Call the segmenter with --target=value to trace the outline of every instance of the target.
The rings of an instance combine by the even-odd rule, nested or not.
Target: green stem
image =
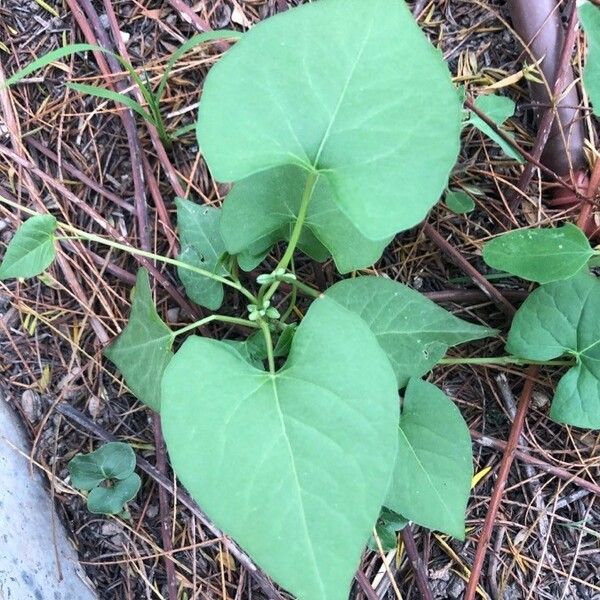
[[[273,345],[271,333],[270,329],[267,322],[261,319],[260,323],[260,327],[262,331],[265,338],[267,352],[267,356],[269,368],[271,375],[275,375],[275,367]]]
[[[237,290],[253,302],[256,302],[254,295],[243,287],[239,282],[235,282],[215,274],[211,272],[174,259],[149,252],[124,244],[110,240],[98,235],[92,234],[63,223],[59,223],[59,227],[75,234],[81,239],[94,242],[129,253],[168,264],[191,271],[233,288]]]
[[[502,356],[498,357],[485,357],[457,358],[449,357],[441,359],[438,363],[440,365],[505,365],[511,364],[520,365],[527,365],[534,364],[552,366],[573,366],[575,363],[571,360],[561,360],[539,361],[518,358],[513,356]]]
[[[305,294],[314,298],[320,298],[323,294],[319,291],[304,283],[300,281],[296,280],[297,281],[286,281],[288,283],[304,293]]]
[[[217,321],[236,324],[251,328],[257,329],[260,326],[256,323],[246,319],[221,315],[211,315],[177,330],[173,332],[173,336],[178,336],[214,321]]]
[[[310,201],[317,181],[319,176],[318,172],[310,171],[307,178],[302,196],[298,215],[285,252],[278,264],[275,270],[280,269],[287,269],[292,259],[302,231],[306,218]],[[269,300],[273,295],[281,283],[280,281],[274,281],[271,285],[264,296],[263,300]]]

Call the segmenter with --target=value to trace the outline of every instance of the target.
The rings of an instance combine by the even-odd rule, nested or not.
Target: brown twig
[[[428,578],[425,565],[416,547],[411,526],[408,524],[401,530],[401,535],[407,555],[413,571],[419,591],[423,600],[433,600],[433,595],[428,583]]]
[[[183,490],[174,488],[171,481],[156,468],[142,457],[137,456],[137,466],[150,477],[163,489],[170,494],[176,494],[178,501],[184,506],[217,538],[222,538],[224,543],[228,550],[243,567],[247,569],[251,576],[269,600],[283,600],[271,581],[262,573],[245,552],[219,530],[203,512],[194,500]],[[88,418],[75,408],[65,403],[61,403],[56,406],[56,411],[77,424],[91,434],[104,441],[117,441],[117,437],[109,433]]]
[[[552,465],[525,452],[520,450],[515,450],[513,457],[524,463],[531,465],[538,469],[551,474],[565,481],[569,482],[594,494],[600,496],[600,485],[586,480],[578,476],[573,475],[567,470],[557,466]],[[494,449],[500,451],[505,451],[507,447],[507,442],[502,441],[473,430],[469,431],[474,442],[481,446]]]
[[[429,223],[423,225],[423,233],[436,244],[457,266],[463,270],[484,293],[487,297],[495,303],[508,317],[512,318],[516,311],[513,305],[502,295],[500,291],[496,288],[484,277],[436,230]]]
[[[517,411],[510,432],[499,470],[482,531],[478,542],[470,576],[465,594],[465,600],[474,600],[476,594],[480,576],[500,504],[510,469],[514,459],[519,438],[521,434],[532,393],[535,379],[539,366],[532,365],[527,369],[525,383],[521,394]]]
[[[367,598],[369,600],[379,600],[377,595],[368,579],[360,568],[355,574],[355,578],[359,586]]]

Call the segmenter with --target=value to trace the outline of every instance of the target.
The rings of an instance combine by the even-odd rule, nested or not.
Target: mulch
[[[90,515],[81,494],[69,486],[67,463],[76,453],[92,451],[107,434],[129,443],[152,467],[157,460],[155,425],[147,410],[128,393],[112,366],[102,358],[102,349],[126,324],[135,262],[129,257],[92,245],[71,244],[63,248],[61,263],[42,278],[0,284],[0,386],[27,426],[33,445],[31,457],[46,476],[55,505],[70,532],[88,576],[102,600],[169,598],[169,580],[181,599],[264,599],[266,589],[242,556],[196,511],[190,510],[173,491],[175,483],[167,470],[161,510],[160,479],[145,471],[141,492],[130,505],[131,520]],[[135,221],[136,169],[144,168],[152,250],[163,254],[172,250],[174,212],[173,174],[186,196],[218,206],[227,190],[211,180],[191,132],[164,155],[155,146],[144,123],[135,121],[142,157],[131,151],[126,129],[114,104],[78,95],[65,85],[71,80],[105,84],[92,53],[68,58],[13,88],[0,105],[0,193],[38,211],[46,206],[71,225],[105,235],[104,219],[132,244],[139,245]],[[538,374],[520,446],[522,453],[566,472],[562,477],[520,459],[513,464],[481,581],[484,597],[510,599],[600,599],[599,509],[593,493],[567,478],[578,476],[594,484],[600,476],[599,434],[558,426],[546,417],[559,370],[541,369]],[[414,527],[413,532],[435,598],[462,598],[489,500],[523,380],[523,368],[456,366],[435,369],[429,378],[454,399],[474,432],[475,470],[485,473],[474,489],[468,511],[468,535],[465,543]],[[560,222],[569,216],[565,210],[549,209],[541,200],[549,196],[548,185],[537,172],[519,209],[511,213],[506,197],[523,169],[475,130],[466,132],[460,159],[452,175],[452,183],[472,190],[477,206],[473,213],[457,216],[441,204],[432,210],[427,223],[483,275],[487,273],[480,249],[487,239],[513,227]],[[521,70],[521,54],[502,1],[438,0],[425,4],[419,22],[447,59],[455,78],[474,92]],[[135,67],[158,80],[171,53],[206,22],[213,28],[243,28],[297,3],[278,0],[215,0],[195,3],[191,22],[180,1],[123,0],[113,4],[122,38]],[[507,315],[484,295],[422,226],[398,236],[371,272],[398,280],[426,293],[459,316],[507,331]],[[48,6],[40,0],[0,0],[0,67],[7,75],[65,42],[85,40],[68,4]],[[192,124],[203,78],[220,51],[214,45],[184,57],[171,77],[163,108],[170,128]],[[420,598],[403,545],[387,555],[366,551],[360,568],[379,598],[398,598],[390,573],[403,599]],[[519,144],[529,149],[535,135],[526,79],[520,79],[499,90],[517,101],[517,113],[509,125]],[[157,306],[168,323],[184,325],[196,310],[157,284]],[[297,267],[306,279],[322,290],[337,280],[333,265],[302,260]],[[511,303],[519,304],[531,288],[520,280],[492,281]],[[460,355],[503,355],[503,337],[459,349]],[[0,256],[17,223],[16,214],[0,205]],[[103,1],[78,3],[94,7],[106,35],[111,35]],[[215,324],[207,330],[213,336],[236,335],[235,330]],[[172,553],[165,552],[164,529],[172,542]],[[232,312],[243,305],[241,298],[231,298]],[[162,276],[180,285],[168,268]],[[365,598],[357,584],[351,598]],[[285,290],[275,300],[285,306]],[[276,265],[278,250],[267,261]]]

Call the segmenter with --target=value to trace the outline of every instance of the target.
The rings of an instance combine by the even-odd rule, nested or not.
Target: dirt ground
[[[109,434],[127,442],[152,465],[164,459],[164,449],[156,451],[156,421],[126,390],[101,350],[125,325],[136,264],[130,257],[74,242],[63,246],[60,263],[42,278],[0,284],[0,386],[31,432],[33,461],[46,475],[58,511],[68,527],[88,575],[102,600],[169,598],[169,583],[177,588],[177,598],[249,600],[266,597],[260,582],[209,528],[202,514],[185,507],[168,468],[162,478],[143,473],[143,488],[130,506],[131,520],[90,515],[81,494],[68,485],[67,463],[76,453],[91,451]],[[198,201],[218,205],[227,190],[211,181],[191,131],[167,151],[154,144],[145,124],[136,118],[136,149],[114,104],[78,95],[64,85],[71,80],[105,83],[92,53],[67,58],[11,89],[0,106],[0,193],[36,210],[52,209],[61,219],[87,231],[106,234],[106,222],[137,245],[134,211],[137,172],[142,168],[153,247],[164,254],[173,249],[174,196],[173,177],[183,181],[183,193]],[[512,466],[481,579],[481,599],[600,599],[600,509],[593,493],[570,479],[600,480],[599,434],[560,426],[547,419],[548,405],[560,372],[546,368],[539,372],[520,444],[524,456]],[[414,538],[425,565],[434,598],[462,599],[491,494],[523,380],[522,369],[460,366],[435,369],[430,378],[455,400],[473,432],[475,472],[486,472],[473,491],[468,510],[468,536],[465,543],[414,527]],[[476,191],[476,211],[458,216],[440,204],[429,214],[428,223],[480,273],[486,274],[480,246],[492,236],[513,227],[563,221],[569,212],[547,208],[548,186],[537,170],[524,202],[511,215],[506,200],[523,167],[501,153],[492,142],[473,130],[465,132],[463,148],[451,180]],[[435,0],[424,5],[419,22],[435,44],[440,46],[457,80],[475,92],[522,70],[521,55],[503,1]],[[277,0],[209,0],[194,3],[192,23],[177,1],[121,0],[112,3],[123,41],[134,65],[156,82],[173,50],[202,27],[242,29],[296,3]],[[373,270],[427,293],[459,316],[507,331],[508,320],[420,226],[397,237]],[[81,22],[110,37],[110,23],[103,0],[45,3],[40,0],[0,0],[0,61],[6,75],[64,43],[83,41]],[[214,45],[183,58],[171,77],[163,110],[170,128],[193,124],[202,80],[220,50]],[[365,552],[360,569],[379,598],[420,598],[414,575],[402,544],[396,553]],[[522,146],[530,148],[535,134],[526,79],[514,79],[498,91],[517,101],[517,111],[509,126]],[[157,284],[158,309],[170,324],[184,324],[199,310]],[[300,272],[320,290],[336,281],[334,267],[306,261],[299,265]],[[504,279],[494,284],[514,305],[522,301],[530,289],[522,281]],[[0,257],[18,222],[12,211],[0,206]],[[503,338],[478,344],[478,355],[503,355]],[[586,135],[595,147],[597,136],[586,121]],[[88,9],[78,24],[73,5]],[[537,459],[554,471],[527,463],[527,456]],[[174,272],[165,269],[164,277],[178,285]],[[213,326],[213,335],[231,333],[222,326]],[[583,49],[580,40],[574,62],[577,69]],[[351,598],[366,597],[357,583]],[[163,528],[173,547],[164,546]]]

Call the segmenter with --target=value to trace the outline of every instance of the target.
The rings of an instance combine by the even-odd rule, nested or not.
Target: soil
[[[131,519],[108,518],[88,513],[83,496],[69,485],[67,463],[76,453],[92,451],[108,434],[133,445],[138,455],[156,464],[155,420],[128,392],[101,350],[126,324],[135,261],[97,246],[65,245],[61,263],[42,278],[0,284],[0,385],[27,428],[33,443],[32,457],[40,466],[87,574],[102,600],[161,598],[184,598],[252,600],[266,597],[259,581],[228,549],[223,537],[214,535],[202,514],[191,512],[172,491],[175,484],[171,471],[165,473],[170,489],[161,502],[157,478],[144,472],[142,490],[129,506]],[[65,86],[71,80],[105,84],[92,53],[70,57],[10,90],[0,108],[0,193],[38,211],[45,206],[77,227],[103,235],[102,218],[138,246],[134,212],[136,168],[144,168],[152,250],[170,253],[175,194],[169,178],[169,167],[191,198],[218,206],[227,190],[210,179],[191,131],[163,155],[156,151],[145,123],[135,119],[141,152],[131,152],[126,130],[115,105],[80,96]],[[545,368],[538,373],[519,448],[526,454],[567,471],[567,479],[518,460],[512,466],[481,579],[482,597],[502,599],[600,599],[599,506],[593,493],[568,479],[575,476],[597,483],[600,473],[599,434],[559,426],[548,419],[549,400],[561,372]],[[477,434],[505,442],[523,380],[523,369],[455,366],[435,369],[429,377],[455,400],[474,433],[475,470],[485,474],[474,489],[468,511],[465,543],[414,527],[413,535],[435,598],[462,599],[503,451],[483,444]],[[547,207],[553,186],[537,171],[518,209],[510,210],[508,198],[523,168],[475,130],[465,131],[462,151],[450,182],[472,190],[477,210],[458,216],[439,203],[426,220],[459,255],[485,276],[488,270],[481,258],[481,244],[494,235],[519,226],[557,223],[574,216],[572,211]],[[499,92],[516,100],[518,110],[508,126],[524,149],[532,146],[535,134],[527,80],[508,77],[522,71],[521,52],[502,1],[437,0],[419,4],[419,23],[448,60],[455,78],[472,92],[504,80]],[[122,0],[112,3],[122,36],[135,67],[157,81],[171,53],[202,26],[242,29],[298,3],[278,0],[207,0],[193,4],[194,23],[175,7],[185,2]],[[508,319],[421,226],[397,236],[380,261],[370,270],[426,292],[457,315],[507,331]],[[97,19],[83,19],[110,32],[103,1],[72,0],[52,7],[39,0],[0,0],[0,67],[7,75],[65,42],[85,41],[70,6],[92,7]],[[220,51],[213,46],[183,58],[171,77],[163,110],[170,128],[192,124],[203,78]],[[366,550],[360,568],[378,598],[398,598],[387,571],[404,600],[420,598],[407,554],[402,548],[385,556]],[[183,326],[190,320],[189,307],[156,285],[158,309],[169,323]],[[320,290],[337,280],[332,263],[319,264],[301,259],[297,271]],[[492,281],[510,302],[518,304],[532,288],[520,280]],[[502,355],[503,337],[460,348],[461,355]],[[0,257],[18,222],[12,210],[0,206]],[[236,335],[235,330],[214,325],[206,331],[213,336]],[[590,148],[597,147],[597,133],[585,122]],[[578,70],[584,46],[580,39],[573,63]],[[164,544],[162,531],[166,528],[172,543],[172,553]],[[284,307],[289,291],[285,290],[274,299]],[[179,287],[175,274],[165,269],[164,276]],[[366,597],[356,583],[351,598]],[[242,303],[241,298],[232,298],[232,314]],[[275,267],[280,249],[266,260]]]

